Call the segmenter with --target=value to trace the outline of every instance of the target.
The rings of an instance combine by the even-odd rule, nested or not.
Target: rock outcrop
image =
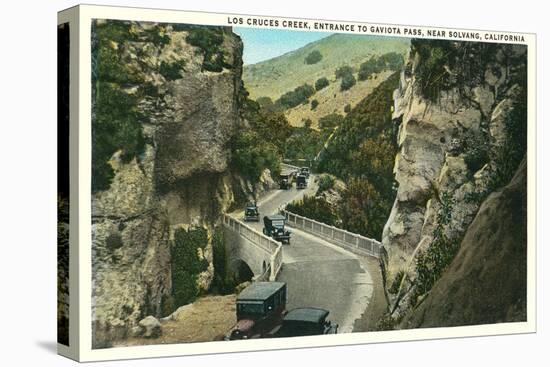
[[[526,303],[527,291],[526,287],[527,267],[527,164],[525,159],[510,184],[489,196],[482,206],[466,232],[458,253],[451,264],[422,303],[407,316],[402,323],[403,328],[454,326],[505,322],[526,321]]]
[[[426,86],[426,81],[421,81],[419,74],[425,61],[413,47],[409,62],[401,77],[400,86],[394,93],[395,102],[393,120],[399,125],[398,140],[399,150],[395,161],[394,172],[398,187],[396,198],[390,215],[384,228],[382,242],[388,255],[384,265],[391,306],[391,312],[396,319],[400,319],[426,295],[421,291],[415,290],[418,256],[432,246],[436,236],[445,239],[452,246],[461,241],[477,213],[484,198],[496,188],[495,179],[502,164],[498,160],[507,143],[506,132],[508,121],[518,119],[526,126],[526,117],[518,117],[516,112],[526,89],[524,76],[526,55],[525,46],[494,45],[478,51],[488,53],[482,57],[491,60],[475,66],[472,57],[463,62],[452,59],[442,67],[443,72],[448,74],[449,86],[442,87],[435,98],[430,98],[422,94],[421,89]],[[464,75],[469,67],[483,67],[481,77],[467,79],[472,75]],[[449,49],[460,46],[449,41]]]
[[[93,195],[92,204],[93,313],[92,317],[94,347],[108,347],[110,341],[124,337],[146,316],[164,317],[173,310],[171,303],[171,252],[170,245],[175,229],[182,227],[199,226],[208,229],[210,241],[213,227],[221,212],[227,209],[234,200],[233,187],[235,179],[229,169],[229,142],[240,123],[238,100],[242,69],[242,44],[240,38],[227,29],[221,30],[223,41],[220,47],[225,59],[224,68],[218,72],[204,70],[202,50],[187,42],[188,30],[146,23],[132,23],[130,29],[133,36],[129,41],[111,44],[122,56],[126,68],[143,80],[148,90],[142,90],[143,86],[124,86],[126,93],[140,95],[137,110],[144,118],[142,122],[145,149],[142,155],[126,163],[120,156],[120,152],[114,154],[110,162],[115,174],[110,187]],[[208,289],[213,278],[212,247],[210,242],[200,254],[209,264],[208,269],[198,277],[198,290]],[[170,76],[162,72],[162,65],[177,66]],[[154,31],[169,42],[161,42],[149,36]]]

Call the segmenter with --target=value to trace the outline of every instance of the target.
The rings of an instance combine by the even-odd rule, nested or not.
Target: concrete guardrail
[[[286,217],[288,225],[302,230],[324,239],[341,247],[357,254],[371,256],[379,258],[382,245],[379,241],[372,239],[311,219],[290,212],[285,209],[279,211]]]
[[[282,245],[273,239],[259,232],[237,219],[225,213],[222,218],[225,226],[240,234],[243,237],[250,241],[254,245],[258,247],[269,255],[270,259],[270,262],[265,273],[258,276],[255,280],[265,280],[274,281],[282,268],[283,262]]]

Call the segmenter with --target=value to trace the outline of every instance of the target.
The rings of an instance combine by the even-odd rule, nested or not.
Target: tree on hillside
[[[404,59],[402,55],[398,53],[394,52],[390,52],[381,56],[381,57],[385,62],[386,65],[389,70],[394,71],[400,70],[404,64]]]
[[[324,77],[317,79],[317,81],[315,83],[315,88],[317,91],[321,90],[329,85],[329,80],[325,77]]]
[[[338,79],[339,78],[343,78],[344,76],[353,74],[353,69],[349,66],[347,64],[336,69],[335,73],[335,77]]]
[[[308,84],[304,84],[296,88],[292,91],[290,91],[282,95],[277,102],[281,104],[284,108],[292,108],[307,102],[308,98],[314,94],[315,90],[312,86]]]
[[[315,109],[319,104],[318,100],[315,99],[311,101],[311,110],[315,110]]]
[[[305,59],[305,63],[309,65],[318,63],[318,62],[322,60],[322,55],[319,50],[314,50],[307,55]]]
[[[355,85],[356,84],[356,80],[353,74],[347,74],[342,77],[341,86],[341,91],[344,91],[349,89]]]
[[[370,59],[360,65],[358,76],[359,80],[365,80],[369,79],[373,75],[379,73],[386,69],[386,63],[383,57],[375,58],[377,57],[371,57]]]

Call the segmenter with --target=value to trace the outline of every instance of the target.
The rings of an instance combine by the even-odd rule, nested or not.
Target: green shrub
[[[485,72],[495,60],[495,55],[500,52],[506,53],[507,47],[494,43],[472,42],[459,42],[443,40],[413,39],[411,43],[411,56],[420,59],[415,69],[415,74],[417,90],[423,97],[433,102],[438,99],[441,91],[448,90],[455,88],[464,96],[469,95],[469,90],[483,83],[485,79]],[[520,82],[526,65],[524,56],[513,56],[513,51],[507,56],[509,65],[514,64],[514,70],[509,77],[511,83]]]
[[[123,246],[123,243],[122,238],[120,234],[115,232],[115,233],[110,234],[106,239],[105,244],[107,248],[111,251],[113,251]]]
[[[335,73],[335,77],[338,79],[338,78],[342,78],[347,75],[353,74],[353,69],[349,66],[347,64],[336,69]]]
[[[322,77],[322,78],[317,79],[315,83],[315,88],[317,91],[321,90],[329,85],[329,81],[326,77]]]
[[[323,56],[322,55],[319,50],[314,50],[307,55],[305,59],[305,63],[309,65],[314,64],[315,64],[321,61]]]
[[[382,331],[395,330],[398,324],[397,320],[388,313],[387,313],[382,316],[381,316],[376,325],[375,330],[378,331]]]
[[[219,227],[215,229],[212,240],[213,256],[214,276],[212,284],[212,290],[220,294],[229,294],[234,292],[237,281],[231,274],[228,274],[228,270],[227,255],[225,245],[225,241],[223,229]]]
[[[344,116],[341,115],[337,113],[331,113],[320,118],[319,121],[319,127],[322,129],[334,129],[335,127],[341,125],[344,120]]]
[[[405,272],[402,270],[400,270],[395,276],[391,285],[388,289],[388,291],[390,294],[394,294],[394,295],[398,293],[403,277],[405,276]]]
[[[369,78],[374,74],[380,73],[382,71],[386,68],[386,64],[384,60],[380,57],[371,57],[370,59],[360,65],[358,76],[359,80],[365,80]]]
[[[416,305],[418,297],[430,291],[433,286],[454,258],[459,249],[460,243],[460,239],[450,239],[445,234],[445,228],[450,223],[452,216],[452,212],[455,202],[451,194],[447,192],[443,192],[439,199],[440,207],[438,211],[436,225],[432,233],[433,237],[432,242],[426,250],[422,251],[417,255],[416,262],[416,285],[415,292],[411,298],[412,306]]]
[[[292,91],[286,93],[281,96],[278,101],[284,108],[292,108],[307,102],[308,98],[314,94],[316,90],[312,86],[308,84],[304,84],[296,88]]]
[[[505,121],[505,142],[498,148],[494,154],[494,171],[491,176],[490,189],[495,190],[507,184],[512,178],[525,155],[527,150],[527,97],[524,88],[517,101],[514,103],[512,111],[507,117]]]
[[[404,64],[404,60],[403,55],[400,54],[395,52],[391,52],[385,54],[381,56],[381,58],[385,63],[388,69],[392,71],[400,71]]]
[[[114,175],[114,171],[108,162],[114,153],[120,150],[122,151],[121,158],[123,162],[128,162],[133,158],[140,155],[144,150],[145,144],[142,127],[140,121],[144,117],[137,112],[137,100],[135,96],[127,94],[114,84],[107,82],[97,81],[95,85],[96,90],[94,108],[95,113],[92,125],[92,191],[98,191],[108,189]]]
[[[311,110],[314,110],[319,104],[318,100],[315,99],[311,101]]]
[[[167,80],[171,81],[182,78],[181,72],[186,70],[184,68],[186,64],[186,60],[180,60],[169,63],[162,60],[159,69],[159,73]]]
[[[470,172],[473,173],[477,172],[480,169],[489,161],[489,156],[488,145],[486,141],[478,141],[477,144],[469,144],[465,153],[464,160],[467,167]]]
[[[313,160],[317,153],[321,149],[323,142],[320,132],[310,127],[312,123],[310,119],[305,119],[303,127],[296,127],[292,128],[292,133],[286,142],[286,147],[284,157],[291,160],[300,159]]]
[[[187,230],[180,228],[175,231],[171,247],[172,292],[176,308],[191,302],[198,296],[199,292],[197,283],[198,275],[208,269],[208,263],[205,259],[201,259],[199,255],[199,249],[204,249],[208,242],[208,237],[206,229],[199,227],[197,228],[191,228]]]
[[[232,142],[232,165],[236,170],[253,183],[259,182],[260,177],[264,169],[268,168],[275,175],[280,169],[280,157],[278,153],[277,147],[272,144],[267,142],[256,132],[252,130],[247,130],[235,136]]]
[[[121,151],[121,158],[123,162],[127,162],[143,153],[145,146],[141,122],[144,118],[137,110],[138,95],[134,94],[130,95],[124,91],[123,87],[129,85],[141,87],[144,82],[143,77],[136,72],[130,70],[122,59],[120,48],[113,47],[112,42],[121,43],[128,41],[135,41],[135,36],[130,30],[130,22],[110,21],[103,24],[93,23],[92,28],[92,192],[108,189],[115,174],[109,162],[115,152]]]
[[[222,46],[224,38],[223,29],[224,28],[211,26],[193,26],[189,31],[186,41],[193,46],[198,47],[203,55],[203,60],[202,69],[213,72],[221,72],[225,68],[231,68],[232,66],[226,63]]]
[[[367,237],[379,240],[381,239],[383,229],[391,209],[393,202],[385,198],[366,177],[357,178],[353,177],[348,181],[346,190],[342,194],[342,201],[340,207],[340,213],[343,228],[351,232],[357,233]]]
[[[147,40],[153,43],[158,46],[164,46],[170,43],[170,37],[165,33],[165,29],[163,25],[158,24],[154,27],[150,29],[147,29],[143,31]]]
[[[356,84],[356,80],[354,76],[351,74],[347,74],[343,76],[341,82],[341,91],[344,91],[349,89],[355,85]]]
[[[319,180],[319,184],[317,192],[317,194],[319,194],[323,192],[331,189],[334,187],[335,181],[334,177],[330,175],[322,175]]]
[[[337,215],[333,211],[331,205],[324,199],[311,196],[305,196],[302,200],[289,203],[286,208],[290,212],[330,225],[335,225],[338,219]]]

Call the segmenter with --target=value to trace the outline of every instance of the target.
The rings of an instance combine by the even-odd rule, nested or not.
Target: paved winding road
[[[364,263],[358,256],[324,240],[302,231],[291,227],[292,234],[290,245],[283,245],[283,268],[277,280],[287,282],[288,292],[288,300],[287,309],[298,307],[320,307],[330,311],[329,319],[339,324],[339,332],[352,332],[355,319],[359,319],[369,305],[373,292],[373,281]],[[277,190],[267,193],[258,204],[261,216],[277,213],[280,206],[307,195],[312,195],[318,190],[314,175],[311,175],[307,189],[298,191],[294,185],[290,190]],[[263,221],[247,223],[252,227],[261,232],[263,227]],[[238,214],[242,219],[242,212]]]

